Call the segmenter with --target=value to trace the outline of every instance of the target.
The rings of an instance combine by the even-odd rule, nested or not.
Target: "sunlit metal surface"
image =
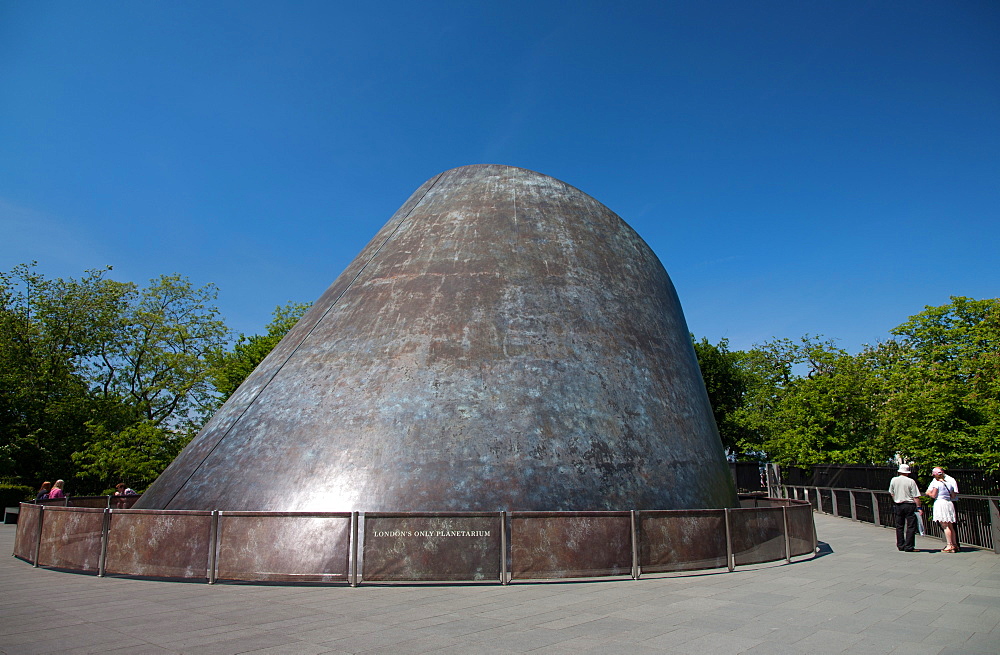
[[[668,276],[653,252],[622,219],[591,197],[551,177],[514,167],[479,165],[449,170],[424,183],[409,199],[137,503],[136,508],[280,511],[433,511],[674,509],[736,506],[736,496],[678,299]]]

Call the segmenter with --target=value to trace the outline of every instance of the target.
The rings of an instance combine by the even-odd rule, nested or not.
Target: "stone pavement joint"
[[[513,583],[509,586],[447,585],[314,586],[192,583],[91,576],[37,568],[12,556],[15,525],[0,527],[0,654],[14,655],[74,653],[267,655],[282,653],[304,655],[351,653],[526,653],[667,653],[773,655],[815,653],[1000,654],[1000,556],[985,550],[943,555],[939,540],[918,537],[918,553],[897,552],[894,531],[823,514],[814,515],[822,550],[819,557],[719,571],[646,575],[639,582],[626,579]]]

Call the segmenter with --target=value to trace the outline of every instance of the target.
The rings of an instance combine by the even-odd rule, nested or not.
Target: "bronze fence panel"
[[[220,512],[218,520],[217,570],[216,577],[220,579],[258,581],[318,581],[322,582],[347,581],[349,564],[351,513],[224,512]]]
[[[20,558],[34,563],[40,528],[41,506],[31,503],[21,503],[19,516],[16,528],[14,550],[13,555]]]
[[[819,488],[817,492],[819,503],[819,508],[822,513],[833,514],[833,495],[830,489]]]
[[[112,510],[109,531],[105,570],[109,574],[177,578],[208,578],[208,561],[211,533],[212,513],[207,511],[173,510]]]
[[[364,533],[361,576],[363,581],[443,580],[500,581],[501,534],[504,527],[500,522],[500,512],[435,512],[431,513],[364,513]]]
[[[130,509],[141,498],[141,494],[137,494],[133,495],[113,496],[108,497],[108,506],[117,509]]]
[[[38,500],[33,502],[38,505],[42,505],[47,507],[52,506],[68,506],[69,497],[61,497],[63,498]]]
[[[66,507],[90,508],[108,508],[108,496],[103,495],[101,496],[91,496],[69,497],[67,498]]]
[[[813,509],[809,504],[796,504],[790,506],[786,509],[788,521],[788,528],[790,556],[813,554],[813,538],[814,534]]]
[[[609,512],[511,512],[511,578],[546,578],[610,576],[632,574],[631,512]]]
[[[727,551],[725,521],[725,510],[677,510],[639,511],[639,564],[641,572],[665,572],[727,567]]]
[[[24,502],[15,538],[14,555],[43,566],[101,573],[102,545],[105,549],[103,573],[146,577],[281,581],[357,582],[357,522],[353,513],[225,512],[46,507]],[[786,499],[744,498],[760,507],[724,510],[694,510],[559,512],[516,512],[510,516],[510,579],[592,577],[716,568],[773,561],[814,552],[815,532],[810,503]],[[364,515],[363,579],[371,581],[465,580],[506,582],[504,512],[435,512],[431,513],[372,513]]]
[[[50,507],[45,509],[37,565],[70,569],[80,571],[98,571],[104,530],[105,508]]]
[[[852,492],[854,499],[858,521],[870,523],[875,523],[874,516],[874,510],[872,504],[872,495],[869,491],[861,490]]]
[[[880,520],[880,524],[893,529],[895,525],[895,507],[891,496],[886,492],[875,492],[875,501],[877,505],[877,509]]]
[[[960,544],[968,544],[991,549],[995,547],[992,536],[989,497],[972,497],[968,495],[960,495],[955,502],[958,538]]]
[[[732,544],[735,566],[773,561],[785,558],[784,521],[781,508],[758,508],[754,509],[734,509],[730,511]]]
[[[851,507],[851,494],[849,490],[834,490],[833,493],[836,499],[837,515],[841,517],[853,518]]]

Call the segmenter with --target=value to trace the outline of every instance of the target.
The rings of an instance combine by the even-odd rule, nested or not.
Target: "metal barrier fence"
[[[790,498],[807,502],[817,511],[889,528],[895,527],[894,506],[890,494],[886,491],[816,487],[808,486],[784,485],[784,493]],[[960,545],[991,549],[1000,555],[1000,497],[969,495],[962,494],[955,503],[958,537]],[[926,535],[943,539],[943,532],[938,524],[930,520],[930,513],[927,511],[924,521]]]
[[[49,506],[72,507],[101,508],[107,507],[121,509],[129,509],[136,503],[142,494],[114,496],[116,495],[87,496],[68,496],[58,499],[34,501],[34,504]]]
[[[816,553],[816,534],[810,504],[804,501],[756,496],[741,498],[739,508],[696,510],[565,512],[306,513],[118,509],[22,503],[13,555],[39,566],[91,573],[177,579],[344,582],[356,587],[360,581],[496,581],[503,585],[515,580],[576,577],[629,576],[636,580],[644,573],[737,567]]]

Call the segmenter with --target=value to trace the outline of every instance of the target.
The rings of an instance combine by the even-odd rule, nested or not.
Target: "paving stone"
[[[819,557],[719,571],[643,575],[641,581],[621,580],[522,582],[511,585],[290,585],[216,584],[94,577],[38,568],[15,558],[0,558],[0,653],[78,653],[99,652],[159,655],[178,653],[381,653],[508,653],[533,651],[558,654],[733,653],[780,655],[787,653],[969,653],[1000,653],[1000,557],[989,551],[969,551],[953,556],[939,554],[940,542],[921,538],[917,544],[928,552],[908,554],[895,551],[894,531],[824,515],[815,515],[823,550]],[[0,551],[13,549],[14,526],[1,526]]]

